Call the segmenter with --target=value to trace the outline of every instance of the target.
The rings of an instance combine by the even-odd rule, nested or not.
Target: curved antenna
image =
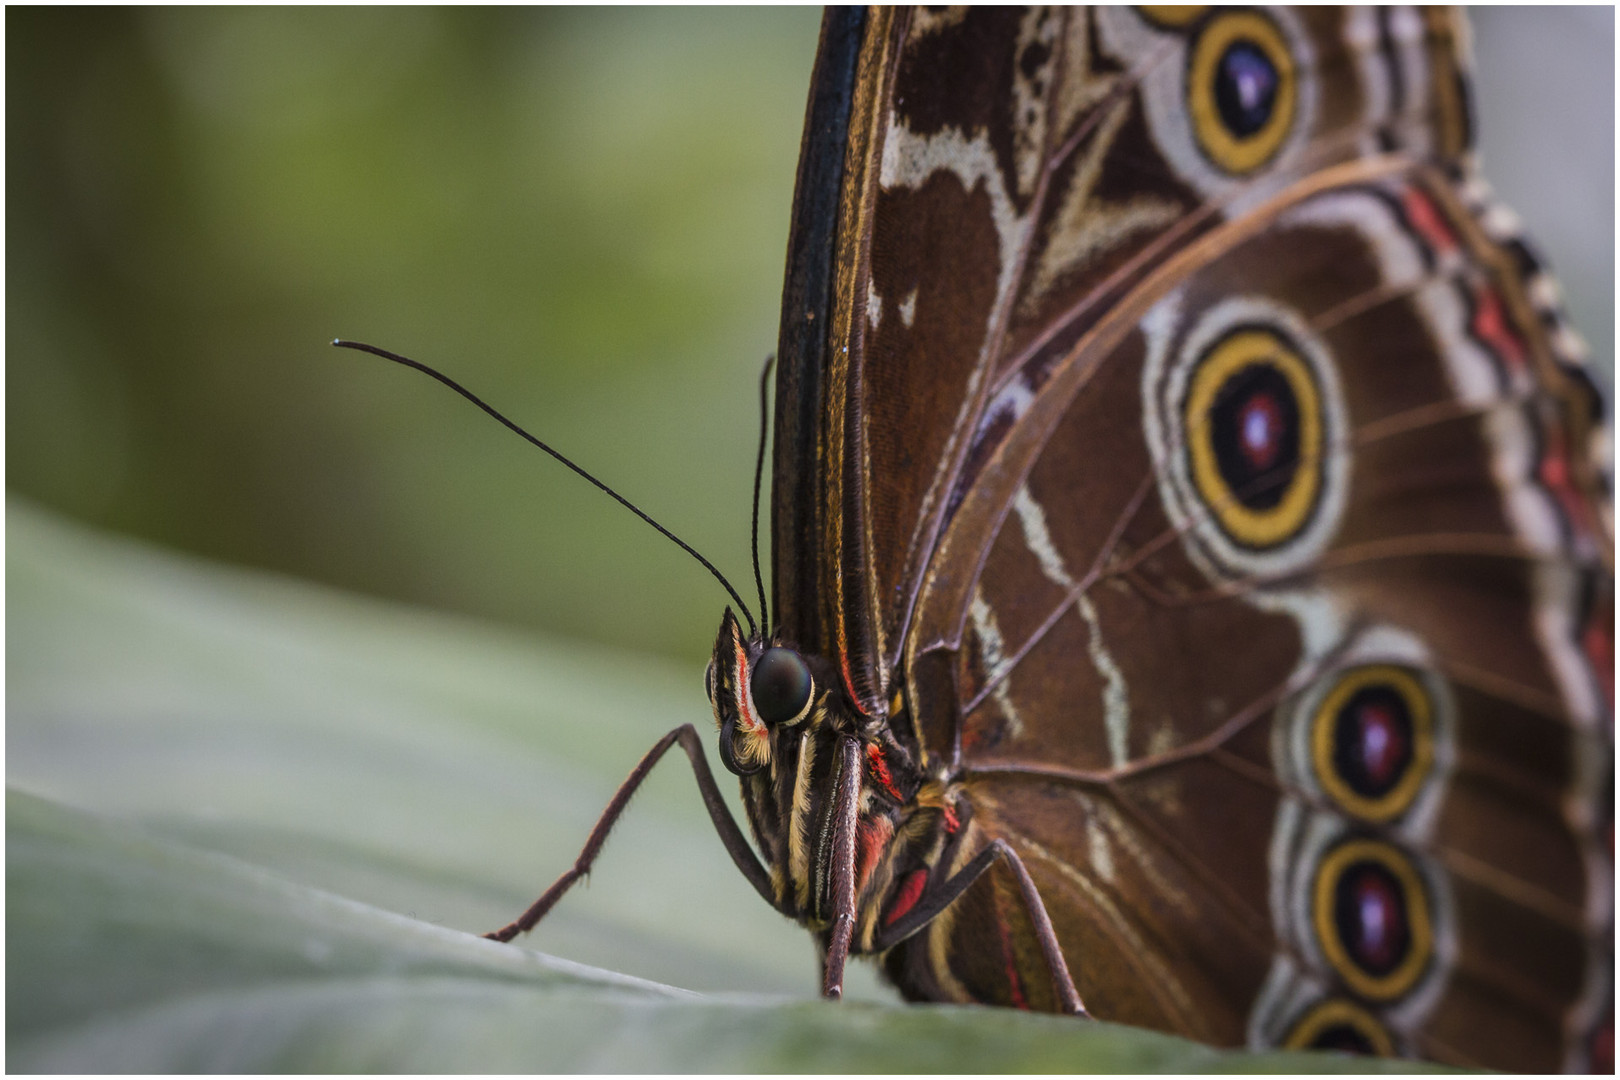
[[[694,558],[716,578],[743,612],[749,624],[751,636],[758,632],[754,618],[736,591],[720,571],[701,554],[622,496],[549,445],[532,435],[451,378],[426,365],[372,345],[335,338],[333,346],[361,351],[419,371],[435,379],[471,402],[510,430],[553,457],[618,502]]]
[[[767,602],[763,585],[759,552],[759,522],[762,474],[767,438],[768,409],[767,388],[776,357],[772,354],[767,357],[760,376],[760,428],[753,493],[752,531],[751,538],[754,577],[761,607],[761,621],[766,639],[770,637],[770,622]]]

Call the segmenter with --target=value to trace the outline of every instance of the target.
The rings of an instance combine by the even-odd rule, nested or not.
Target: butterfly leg
[[[483,936],[503,943],[534,927],[574,883],[588,874],[608,835],[642,782],[669,748],[678,742],[689,758],[703,800],[718,834],[737,867],[768,903],[774,903],[769,876],[727,807],[708,766],[699,735],[692,725],[684,724],[661,738],[638,763],[616,792],[593,829],[573,867],[560,876],[518,919],[504,927]]]
[[[1055,990],[1064,1012],[1083,1017],[1089,1017],[1074,983],[1044,904],[1034,883],[1016,852],[1003,840],[997,839],[980,852],[968,865],[920,900],[909,912],[879,933],[873,944],[873,952],[880,952],[892,947],[914,934],[953,903],[998,859],[1003,860],[1016,879],[1038,942],[1051,974]]]

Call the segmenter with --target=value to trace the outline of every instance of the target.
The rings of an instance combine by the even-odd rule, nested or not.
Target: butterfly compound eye
[[[755,663],[750,682],[753,704],[760,718],[768,724],[789,724],[799,721],[808,710],[813,684],[812,676],[804,660],[791,649],[777,647],[766,650]]]

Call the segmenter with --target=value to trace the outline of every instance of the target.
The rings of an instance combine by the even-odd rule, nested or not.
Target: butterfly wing
[[[1468,119],[1446,19],[1362,15],[1353,32],[1369,40],[1347,47],[1341,16],[1292,15],[1267,40],[1300,54],[1289,94],[1291,123],[1265,133],[1269,154],[1251,176],[1233,178],[1205,162],[1202,138],[1185,117],[1180,82],[1192,9],[1154,9],[1153,17],[1053,9],[830,9],[824,24],[800,161],[782,318],[774,484],[776,603],[801,646],[839,658],[858,702],[875,713],[887,703],[919,585],[954,494],[966,488],[969,444],[989,445],[975,425],[1000,423],[991,392],[1034,355],[1056,357],[1154,264],[1290,179],[1366,153],[1388,138],[1447,159],[1467,145]],[[1392,92],[1361,101],[1368,66],[1398,68],[1388,84],[1438,86],[1436,93]]]
[[[825,347],[790,364],[819,391],[785,447],[779,429],[777,554],[778,602],[793,629],[840,662],[848,690],[873,716],[887,711],[971,811],[957,866],[994,837],[1013,843],[1038,883],[1087,1003],[1095,1013],[1227,1043],[1333,1045],[1527,1069],[1575,1064],[1604,1004],[1612,949],[1598,798],[1608,780],[1607,690],[1598,684],[1612,607],[1611,547],[1590,443],[1599,411],[1556,310],[1555,291],[1471,179],[1460,29],[1447,14],[1406,11],[997,10],[868,13],[843,33],[848,109],[827,274]],[[913,996],[1050,1007],[1043,966],[1010,880],[994,873],[889,959],[891,974]]]

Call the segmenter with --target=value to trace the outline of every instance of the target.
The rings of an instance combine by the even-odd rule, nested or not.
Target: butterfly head
[[[814,929],[826,929],[833,905],[832,861],[839,799],[852,798],[861,847],[856,882],[862,904],[882,906],[897,882],[895,862],[911,847],[928,847],[945,816],[918,795],[923,778],[888,728],[888,717],[865,717],[849,700],[831,663],[821,655],[801,652],[773,636],[747,635],[730,610],[726,611],[704,680],[719,730],[719,755],[724,766],[742,779],[742,800],[770,877],[777,909]],[[861,757],[853,778],[846,767],[852,740]],[[908,831],[901,827],[914,812],[923,814],[922,825]],[[874,906],[863,924],[872,930]]]
[[[812,670],[811,661],[795,650],[772,640],[748,637],[729,608],[724,615],[711,660],[705,674],[705,686],[720,733],[720,758],[728,770],[740,776],[752,775],[772,764],[772,733],[799,728],[811,717],[824,693]]]

